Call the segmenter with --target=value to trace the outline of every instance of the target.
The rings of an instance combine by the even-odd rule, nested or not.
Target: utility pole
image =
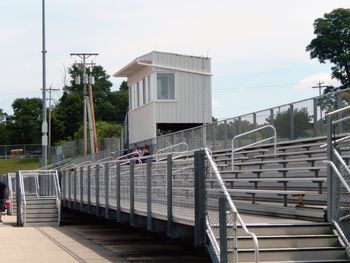
[[[317,87],[319,90],[319,97],[321,97],[321,89],[324,88],[329,87],[325,85],[324,84],[323,86],[324,82],[320,82],[320,80],[317,84],[317,86],[315,86],[311,87],[316,89]]]
[[[49,104],[49,108],[48,125],[48,151],[50,154],[51,146],[51,142],[52,136],[51,138],[52,133],[51,126],[51,121],[52,105],[51,103],[53,99],[52,98],[52,92],[54,91],[58,91],[61,89],[55,89],[50,86],[48,90],[47,88],[47,92],[49,93],[49,99],[48,97]]]
[[[89,57],[98,55],[98,53],[72,53],[69,55],[73,56],[77,56],[82,60],[83,70],[83,118],[83,145],[84,155],[87,155],[87,98],[88,100],[87,94],[87,90],[88,78],[86,74],[86,61]]]
[[[43,95],[42,102],[42,157],[41,166],[46,168],[47,164],[47,126],[46,105],[46,53],[47,53],[46,49],[45,26],[45,0],[42,0],[42,87],[42,97]]]

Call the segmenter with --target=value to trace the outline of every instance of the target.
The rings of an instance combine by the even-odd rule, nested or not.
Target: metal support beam
[[[206,171],[205,164],[205,152],[202,150],[195,152],[194,157],[194,165],[195,187],[195,215],[194,238],[194,246],[205,246],[206,226],[205,216],[206,214],[206,204],[205,199],[206,201],[205,182]]]
[[[16,190],[17,214],[17,226],[21,226],[23,225],[22,216],[21,216],[23,212],[22,209],[23,208],[22,203],[21,191],[20,182],[20,175],[18,170],[16,173]]]
[[[110,172],[109,168],[109,164],[107,163],[105,163],[104,179],[105,185],[104,184],[105,192],[105,218],[109,219],[109,172]]]
[[[295,135],[294,130],[295,129],[294,124],[294,105],[292,104],[290,104],[290,140],[294,140],[295,139]]]
[[[228,261],[227,248],[227,223],[226,204],[226,198],[224,197],[220,197],[219,200],[219,224],[220,244],[220,263],[227,263]]]
[[[117,222],[121,222],[121,192],[120,181],[121,183],[120,176],[121,175],[120,172],[121,172],[120,168],[120,164],[118,161],[116,164],[116,203],[117,209],[116,218]]]
[[[317,109],[317,105],[318,99],[314,98],[316,99],[313,99],[313,137],[316,137],[317,135],[318,118]]]
[[[71,194],[72,188],[72,171],[70,168],[68,175],[68,206],[71,210],[72,206],[72,192]]]
[[[171,154],[167,156],[167,235],[170,236],[172,235],[173,214],[172,203],[172,156]]]
[[[148,231],[152,231],[152,183],[151,178],[152,174],[151,170],[152,166],[151,158],[147,158],[147,172],[146,177],[147,175],[146,181],[147,187],[146,185],[147,197],[147,229]]]
[[[327,216],[328,222],[332,223],[332,221],[335,217],[335,212],[336,208],[335,199],[336,192],[334,190],[336,186],[335,177],[333,174],[332,168],[328,165],[327,168]],[[332,161],[333,161],[332,151],[333,147],[332,142],[332,121],[331,116],[327,116],[327,160]]]
[[[74,169],[73,178],[73,186],[74,190],[73,193],[74,203],[73,208],[76,209],[77,209],[77,168]]]
[[[130,163],[130,185],[129,183],[130,191],[130,225],[133,226],[135,225],[135,219],[134,202],[134,165],[134,160],[131,160]]]
[[[83,185],[84,181],[83,178],[84,172],[84,168],[82,167],[80,167],[80,211],[83,211]]]
[[[96,197],[95,198],[96,202],[95,206],[96,210],[95,212],[96,216],[98,216],[100,215],[100,211],[99,196],[99,176],[100,176],[99,172],[100,168],[98,163],[95,168],[96,169],[95,172],[95,193]]]
[[[227,128],[227,120],[224,120],[224,148],[227,149],[228,147],[228,143]]]
[[[337,93],[337,109],[341,109],[342,107],[342,103],[343,105],[342,100],[341,93],[339,93],[341,92]],[[343,122],[339,122],[339,134],[342,134],[344,131],[343,126]],[[343,115],[342,111],[341,113],[340,111],[338,114],[338,119],[341,119]]]
[[[87,194],[88,202],[87,206],[88,213],[91,213],[91,166],[90,164],[87,168]]]

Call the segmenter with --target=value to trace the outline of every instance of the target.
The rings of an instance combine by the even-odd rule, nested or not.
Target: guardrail
[[[205,150],[206,156],[209,162],[210,166],[213,170],[220,189],[217,189],[222,193],[224,197],[224,201],[227,202],[230,213],[232,213],[233,220],[232,224],[234,236],[233,249],[233,262],[239,262],[238,245],[238,235],[237,233],[238,223],[240,224],[244,232],[252,238],[254,244],[255,256],[255,262],[259,262],[259,247],[258,240],[255,234],[249,231],[233,202],[233,201],[223,181],[219,171],[216,164],[213,160],[211,156],[210,150],[206,148]],[[219,262],[223,257],[222,253],[226,253],[226,261],[227,259],[227,251],[223,251],[220,249],[212,230],[208,216],[207,217],[207,232],[210,239],[214,247],[217,254],[218,260]],[[224,214],[225,219],[226,219],[226,211],[225,207],[219,207],[219,213]],[[224,226],[219,226],[226,228],[226,220],[221,220],[219,218],[219,222],[223,222]],[[208,210],[207,215],[210,213]],[[223,230],[226,231],[226,229]]]
[[[275,127],[272,125],[267,125],[262,127],[234,136],[231,142],[231,162],[232,172],[234,169],[234,152],[236,152],[262,143],[268,141],[272,139],[274,139],[274,153],[276,156],[276,146],[277,142],[276,131]],[[273,130],[273,133],[274,135],[264,139],[259,140],[253,143],[251,143],[242,147],[236,148],[235,150],[234,145],[234,141],[239,138],[246,136],[246,135],[255,133],[261,130],[268,129],[270,129],[269,128]]]

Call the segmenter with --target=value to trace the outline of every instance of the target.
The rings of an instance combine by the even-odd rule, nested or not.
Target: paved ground
[[[61,227],[16,227],[15,222],[16,218],[13,216],[5,216],[3,219],[4,223],[0,225],[0,237],[2,241],[0,244],[1,258],[1,262],[16,263],[22,262],[35,263],[48,262],[52,263],[61,262],[67,263],[74,262],[87,262],[91,263],[116,262],[210,262],[209,257],[199,253],[189,246],[150,235],[112,224],[97,223],[92,225],[69,225]]]

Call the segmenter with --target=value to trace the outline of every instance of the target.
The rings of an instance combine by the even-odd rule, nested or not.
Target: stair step
[[[338,243],[337,244],[338,238],[334,235],[286,235],[284,236],[258,236],[259,248],[263,249],[266,248],[291,248],[289,247],[298,248],[309,247],[309,248],[313,247],[317,248],[322,247],[336,247]],[[238,237],[238,249],[247,249],[254,248],[254,243],[250,237]],[[228,237],[228,242],[227,246],[232,248],[234,240],[233,237]]]
[[[321,260],[329,262],[329,260],[342,259],[346,259],[346,252],[344,248],[324,247],[322,249],[312,248],[292,248],[260,249],[259,252],[259,257],[260,261],[276,262],[287,261],[293,261],[301,260],[305,261],[310,260]],[[254,261],[254,257],[255,255],[254,250],[250,249],[245,250],[239,250],[238,252],[239,262],[249,262]],[[232,251],[229,251],[229,256],[233,253]]]
[[[58,225],[57,221],[55,222],[28,222],[23,225],[26,227],[42,227],[44,226],[57,227]]]
[[[267,236],[288,235],[311,235],[332,234],[331,224],[325,223],[313,223],[309,224],[304,224],[248,224],[246,225],[249,231],[259,236]],[[212,230],[217,237],[219,234],[219,225],[212,225]],[[244,236],[246,235],[242,228],[238,227],[238,236]]]
[[[41,218],[33,217],[35,218],[28,217],[26,218],[26,222],[29,223],[34,223],[38,222],[36,223],[43,222],[56,222],[56,224],[58,220],[57,216],[55,217],[47,217]]]

